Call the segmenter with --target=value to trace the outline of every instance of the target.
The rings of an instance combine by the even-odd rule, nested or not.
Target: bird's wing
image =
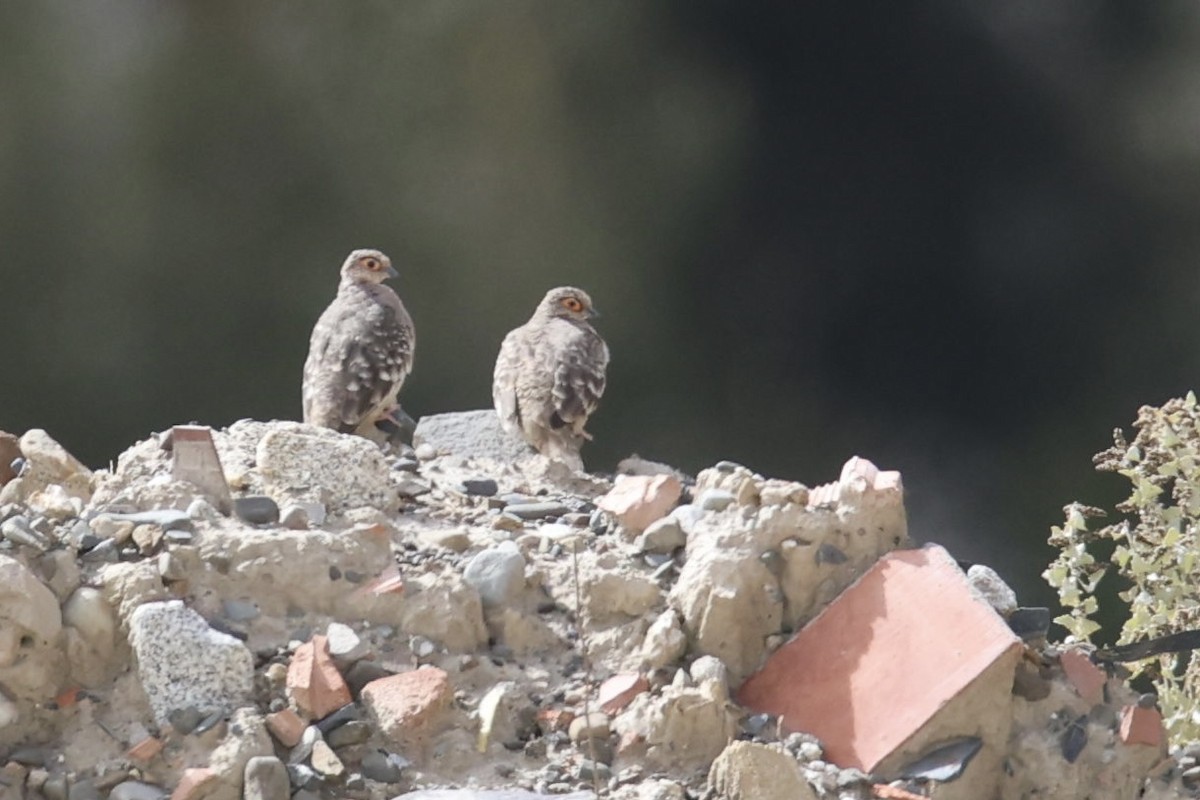
[[[556,368],[552,393],[555,411],[551,418],[551,426],[558,429],[568,424],[578,431],[597,407],[606,387],[606,369],[609,357],[608,348],[596,332],[589,331],[582,336],[574,338],[561,352]]]
[[[352,430],[374,409],[400,386],[411,371],[415,339],[413,328],[401,309],[388,305],[378,305],[366,316],[364,330],[358,335],[345,337],[341,357],[343,390],[340,414],[342,422]]]

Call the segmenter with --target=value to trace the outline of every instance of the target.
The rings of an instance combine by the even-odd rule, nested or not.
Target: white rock
[[[234,798],[240,797],[247,763],[253,758],[274,755],[274,745],[261,714],[253,707],[241,707],[232,713],[227,734],[208,759],[208,766],[216,772],[222,784],[235,790]]]
[[[369,644],[361,639],[355,631],[347,625],[341,623],[333,622],[328,625],[326,632],[329,652],[339,669],[344,669],[353,663],[367,655],[369,651]]]
[[[63,621],[67,629],[67,653],[72,675],[84,686],[95,686],[100,684],[108,674],[115,647],[117,626],[114,612],[101,591],[90,587],[81,587],[74,592],[63,607]]]
[[[675,611],[668,610],[661,613],[647,631],[641,650],[641,657],[646,669],[653,670],[669,666],[679,660],[687,649],[687,637],[683,631]]]
[[[967,578],[971,589],[974,594],[988,604],[999,614],[1006,617],[1016,610],[1018,603],[1016,594],[999,575],[990,567],[980,564],[974,564],[967,570]]]
[[[639,551],[643,552],[667,554],[686,544],[686,535],[678,519],[672,514],[650,524],[639,536],[636,541],[636,546]]]
[[[0,732],[6,728],[17,723],[20,719],[20,711],[16,703],[10,700],[0,693]]]
[[[387,464],[379,448],[369,440],[303,425],[279,423],[271,427],[258,443],[256,450],[256,466],[264,492],[281,505],[299,502],[317,503],[327,499],[331,509],[340,511],[365,506],[392,512],[398,507],[399,501]]]
[[[698,689],[668,686],[658,695],[644,693],[638,696],[614,722],[614,729],[624,738],[641,739],[648,747],[646,757],[650,764],[677,770],[708,766],[738,731],[738,721],[729,704],[714,700]]]
[[[497,607],[511,604],[524,588],[525,580],[524,572],[526,563],[516,544],[512,542],[503,542],[498,545],[484,550],[474,556],[466,568],[463,575],[467,583],[477,590],[485,607]]]
[[[729,700],[729,680],[727,667],[718,659],[712,656],[701,656],[692,663],[689,672],[698,687],[713,699],[722,702]]]
[[[30,429],[19,439],[19,446],[28,466],[22,478],[32,485],[42,487],[52,484],[59,484],[70,494],[86,500],[90,497],[92,472],[42,429]]]
[[[62,625],[61,613],[54,593],[20,562],[8,556],[0,555],[0,619],[5,623],[16,624],[45,641],[51,640],[58,635]]]
[[[233,637],[210,628],[203,618],[178,600],[145,603],[132,612],[129,622],[129,639],[136,655],[139,677],[158,724],[166,726],[171,710],[193,706],[203,710],[235,707],[249,698],[253,681],[253,657],[244,644]]]

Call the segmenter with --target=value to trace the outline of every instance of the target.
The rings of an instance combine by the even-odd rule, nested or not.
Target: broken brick
[[[441,669],[426,667],[378,679],[367,684],[361,693],[362,701],[382,732],[398,747],[424,738],[431,732],[439,716],[452,700],[453,693],[448,674]]]
[[[613,515],[624,528],[634,532],[641,532],[652,523],[663,517],[675,507],[682,493],[682,483],[672,475],[618,475],[611,491],[595,502],[598,507]]]
[[[1095,705],[1103,702],[1103,689],[1106,682],[1106,675],[1083,651],[1076,649],[1070,649],[1063,652],[1060,657],[1060,663],[1067,678],[1074,687],[1081,698],[1091,705]]]
[[[288,667],[287,678],[287,693],[300,711],[311,719],[319,719],[351,702],[352,698],[348,687],[330,656],[326,636],[316,634],[310,641],[297,648]]]
[[[153,760],[162,750],[164,746],[162,741],[152,736],[148,736],[132,746],[126,754],[129,759],[145,763]]]
[[[1157,709],[1143,707],[1136,705],[1127,705],[1122,710],[1119,732],[1122,743],[1129,745],[1145,745],[1158,748],[1164,745],[1166,737],[1161,714]]]
[[[213,769],[205,768],[189,768],[184,770],[179,782],[175,789],[170,796],[170,800],[197,800],[207,795],[219,777]]]
[[[575,718],[574,712],[564,709],[539,709],[536,715],[536,723],[543,734],[555,732],[566,732]]]
[[[918,550],[895,551],[882,558],[777,652],[738,689],[738,702],[752,710],[778,716],[785,731],[805,731],[819,737],[831,762],[872,772],[894,766],[900,756],[917,754],[934,741],[956,735],[978,735],[986,747],[971,765],[975,775],[999,774],[1000,758],[1012,719],[996,709],[1009,709],[1014,672],[1024,646],[992,609],[973,595],[963,572],[944,548],[929,546]]]
[[[307,725],[296,712],[289,708],[285,708],[279,711],[271,713],[266,716],[266,726],[275,738],[286,747],[295,747],[299,742]]]
[[[603,711],[610,715],[614,715],[626,707],[636,696],[649,690],[649,684],[646,678],[635,672],[615,674],[599,687],[597,701]]]

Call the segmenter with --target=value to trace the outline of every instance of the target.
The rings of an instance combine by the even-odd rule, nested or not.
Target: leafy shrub
[[[1065,506],[1065,524],[1053,528],[1049,542],[1061,552],[1043,574],[1068,612],[1055,620],[1070,632],[1069,640],[1087,642],[1101,627],[1093,618],[1101,608],[1096,592],[1100,579],[1113,569],[1127,587],[1118,596],[1128,604],[1128,616],[1121,630],[1121,644],[1197,627],[1200,619],[1200,407],[1193,392],[1185,398],[1170,400],[1161,407],[1143,406],[1134,425],[1138,433],[1131,444],[1120,429],[1114,430],[1114,445],[1093,458],[1098,470],[1119,473],[1133,485],[1129,498],[1116,506],[1122,520],[1091,530],[1092,521],[1106,516],[1102,510],[1075,503]],[[1156,685],[1166,724],[1177,741],[1200,737],[1200,657],[1184,652],[1131,664],[1135,674],[1149,673]],[[1097,555],[1111,548],[1111,557]]]

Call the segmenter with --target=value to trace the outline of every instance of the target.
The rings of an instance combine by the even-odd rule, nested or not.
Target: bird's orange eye
[[[367,268],[373,270],[377,270],[380,266],[380,261],[374,258],[367,258],[364,263]]]
[[[578,313],[583,310],[583,305],[579,299],[575,297],[567,297],[561,301],[562,305],[570,311]]]

